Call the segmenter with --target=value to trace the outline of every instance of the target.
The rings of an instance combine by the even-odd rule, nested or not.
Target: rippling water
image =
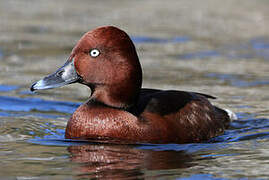
[[[228,0],[220,5],[217,1],[206,0],[201,3],[192,1],[172,1],[164,4],[163,1],[113,1],[105,2],[97,1],[89,5],[88,0],[77,3],[70,1],[13,1],[0,1],[0,159],[0,179],[156,179],[208,179],[212,180],[229,179],[269,179],[269,155],[269,93],[269,57],[268,10],[268,1],[232,1]],[[119,145],[103,143],[64,140],[64,133],[67,120],[77,107],[87,99],[90,91],[82,85],[71,85],[67,87],[33,93],[29,91],[30,84],[54,71],[64,63],[75,43],[86,30],[105,24],[113,24],[126,30],[135,42],[144,72],[144,87],[198,91],[219,97],[212,102],[221,107],[230,109],[235,112],[239,119],[231,123],[231,127],[222,135],[204,143],[188,144],[151,144]]]

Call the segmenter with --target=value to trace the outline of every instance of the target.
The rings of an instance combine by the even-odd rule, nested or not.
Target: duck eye
[[[89,54],[90,54],[91,57],[95,57],[99,56],[100,52],[98,49],[92,49]]]

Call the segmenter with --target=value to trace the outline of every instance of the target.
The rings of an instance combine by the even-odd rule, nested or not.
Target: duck
[[[214,106],[208,99],[216,99],[213,96],[201,93],[176,90],[164,90],[158,89],[142,88],[142,70],[135,46],[128,34],[124,31],[114,26],[102,26],[85,33],[73,48],[71,53],[65,64],[56,71],[33,84],[30,89],[32,91],[55,88],[74,83],[79,83],[85,85],[90,88],[91,92],[89,99],[77,108],[68,121],[65,132],[65,138],[74,140],[101,141],[123,143],[146,143],[163,144],[174,143],[178,144],[189,143],[198,143],[208,141],[212,138],[223,134],[233,119],[230,111]]]

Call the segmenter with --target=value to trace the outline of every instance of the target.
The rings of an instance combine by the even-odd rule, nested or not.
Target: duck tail
[[[228,115],[230,119],[231,122],[238,119],[237,115],[232,111],[228,109],[224,109]]]

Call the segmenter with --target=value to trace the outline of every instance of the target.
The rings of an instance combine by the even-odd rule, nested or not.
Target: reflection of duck
[[[162,151],[144,150],[138,149],[128,145],[125,146],[121,145],[102,145],[90,145],[74,146],[68,147],[68,151],[70,152],[71,156],[71,161],[74,162],[79,163],[78,170],[82,175],[79,176],[85,177],[89,177],[94,178],[94,177],[115,179],[145,176],[144,174],[144,170],[159,170],[172,169],[187,168],[193,166],[191,155],[187,155],[182,151]]]
[[[66,138],[93,139],[103,139],[107,140],[111,139],[130,142],[172,143],[177,143],[200,142],[221,134],[228,125],[230,119],[227,112],[212,105],[207,99],[213,97],[208,95],[197,93],[171,90],[167,91],[152,89],[141,89],[142,79],[142,72],[138,57],[133,43],[127,34],[123,31],[115,27],[107,26],[109,27],[101,27],[87,33],[78,41],[65,65],[53,74],[34,84],[30,90],[34,90],[52,88],[76,82],[84,84],[90,87],[92,91],[91,98],[76,110],[68,123],[66,131]]]

